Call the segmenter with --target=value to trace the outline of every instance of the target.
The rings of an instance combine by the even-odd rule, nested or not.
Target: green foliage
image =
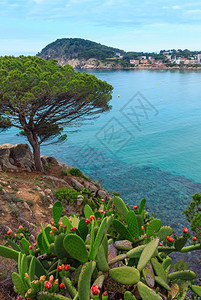
[[[113,226],[117,232],[121,235],[121,237],[130,241],[133,242],[134,240],[131,234],[121,221],[120,221],[116,219],[113,222]]]
[[[201,296],[201,286],[192,285],[191,287],[192,291],[198,295],[200,298]]]
[[[18,256],[19,252],[4,246],[1,246],[0,244],[0,256],[13,259],[17,261],[18,261]]]
[[[78,291],[79,299],[82,300],[88,300],[90,299],[89,294],[90,296],[90,288],[91,278],[93,270],[93,268],[92,261],[85,263],[82,268],[79,278],[78,285]]]
[[[155,272],[155,274],[161,278],[166,282],[167,282],[167,275],[162,265],[158,261],[156,258],[152,258],[151,261],[151,263]]]
[[[200,210],[201,204],[201,195],[198,193],[197,193],[192,196],[193,199],[189,206],[187,210],[184,211],[185,216],[186,214],[186,219],[190,222],[191,226],[191,229],[194,234],[199,240],[201,243],[201,214]]]
[[[83,172],[81,171],[77,168],[71,168],[69,171],[70,174],[77,177],[81,177],[85,179],[87,179],[87,177],[83,175],[85,174],[81,173]]]
[[[73,234],[70,234],[66,236],[63,243],[64,247],[69,254],[74,258],[83,263],[87,262],[88,260],[88,253],[85,245],[82,239],[78,236]]]
[[[177,260],[177,264],[176,262],[172,267],[174,271],[178,271],[187,270],[188,267],[185,261],[183,260],[179,260],[178,262]]]
[[[55,223],[58,223],[61,217],[63,209],[62,205],[60,201],[56,201],[53,206],[52,213],[53,218]]]
[[[112,200],[115,207],[116,207],[120,214],[121,214],[125,217],[127,216],[128,210],[128,209],[124,202],[120,197],[116,196],[114,196]]]
[[[192,280],[196,278],[196,274],[194,272],[190,271],[186,270],[188,271],[183,270],[185,271],[179,271],[168,274],[168,279],[171,280],[179,279],[184,280]]]
[[[130,293],[132,292],[126,291],[124,294],[124,300],[136,300],[135,296],[132,294]]]
[[[154,219],[152,220],[151,220],[147,228],[146,234],[149,236],[151,236],[154,232],[156,233],[160,230],[162,223],[160,219]]]
[[[177,239],[174,244],[175,249],[180,251],[185,245],[187,241],[187,238],[181,237]]]
[[[140,279],[140,273],[136,268],[130,267],[124,266],[126,267],[119,267],[111,269],[110,268],[109,274],[112,279],[119,283],[128,285],[132,285],[138,283]]]
[[[146,245],[146,246],[143,250],[139,260],[137,268],[141,271],[147,264],[150,259],[151,259],[155,252],[157,248],[159,241],[159,240],[160,239],[156,238]]]
[[[139,293],[142,298],[142,300],[162,300],[162,298],[151,289],[143,283],[142,282],[138,282],[137,286]]]
[[[127,214],[126,218],[128,226],[128,228],[133,237],[138,238],[139,238],[139,233],[138,224],[137,220],[136,215],[133,211],[129,211]]]

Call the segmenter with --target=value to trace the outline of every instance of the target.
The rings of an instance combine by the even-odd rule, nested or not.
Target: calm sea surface
[[[42,147],[42,153],[55,156],[64,163],[78,167],[95,179],[100,180],[105,188],[111,191],[115,190],[120,192],[121,197],[131,205],[138,204],[141,198],[145,197],[147,201],[147,208],[161,218],[165,224],[171,224],[177,231],[181,231],[185,223],[182,210],[186,208],[190,202],[192,194],[201,191],[201,73],[194,71],[128,71],[124,70],[118,71],[93,71],[88,72],[113,85],[114,88],[111,111],[102,115],[97,119],[76,128],[77,132],[68,132],[68,140],[65,144]],[[1,143],[15,143],[24,142],[21,137],[16,137],[16,131],[13,129],[1,135]]]

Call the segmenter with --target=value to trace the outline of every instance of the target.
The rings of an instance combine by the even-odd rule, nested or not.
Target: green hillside
[[[96,59],[100,60],[113,57],[117,54],[124,55],[125,53],[124,51],[117,48],[114,48],[102,45],[99,43],[93,42],[88,40],[77,38],[61,38],[63,39],[58,39],[55,41],[49,44],[39,53],[36,55],[45,59],[49,59],[53,58],[59,60],[63,58],[66,60],[75,58],[84,59],[96,58]]]

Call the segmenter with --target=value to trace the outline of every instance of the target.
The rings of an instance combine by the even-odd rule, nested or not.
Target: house
[[[130,60],[130,64],[139,65],[139,60],[131,59]]]
[[[141,59],[140,63],[143,64],[148,64],[149,63],[147,59]]]

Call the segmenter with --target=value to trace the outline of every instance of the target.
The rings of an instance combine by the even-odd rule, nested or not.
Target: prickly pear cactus
[[[92,261],[85,263],[82,268],[79,278],[78,285],[78,290],[79,300],[89,300],[90,298],[90,289],[91,277],[93,270],[93,268]]]
[[[128,229],[132,236],[136,238],[136,239],[139,238],[139,231],[138,224],[137,220],[136,215],[133,211],[129,211],[127,214],[126,219],[128,225]]]
[[[138,283],[140,279],[140,272],[135,268],[126,266],[124,267],[119,267],[111,269],[110,268],[109,274],[112,279],[119,283],[127,285],[132,285]]]
[[[13,259],[17,261],[18,261],[18,254],[21,253],[17,251],[4,246],[1,246],[0,244],[0,256],[7,258]]]
[[[163,260],[162,265],[164,269],[164,270],[169,271],[170,265],[171,267],[172,259],[168,256]]]
[[[63,242],[64,247],[67,252],[74,258],[83,263],[87,262],[88,260],[88,253],[85,244],[82,239],[82,238],[74,234],[68,234],[65,238]]]
[[[124,300],[136,300],[135,296],[130,292],[128,291],[127,290],[124,294]]]
[[[167,238],[167,236],[171,236],[173,232],[173,229],[169,226],[162,226],[157,234],[157,235],[160,239],[160,241],[161,241]]]
[[[148,243],[142,252],[142,253],[139,260],[137,268],[141,271],[147,264],[150,259],[151,259],[155,252],[157,248],[159,242],[159,238],[157,238],[153,240],[149,243]]]
[[[27,288],[24,282],[20,276],[20,275],[14,272],[12,274],[12,280],[15,287],[18,293],[24,297],[25,294],[27,290]]]
[[[78,225],[78,229],[80,234],[80,236],[83,240],[84,241],[85,241],[88,233],[88,228],[85,222],[85,219],[81,219]]]
[[[65,277],[64,278],[64,283],[71,297],[74,298],[76,296],[77,292],[77,291],[73,285],[72,284],[71,280],[69,278]]]
[[[138,209],[139,214],[142,214],[143,211],[146,203],[146,199],[143,198],[140,203],[139,210]]]
[[[142,252],[146,246],[147,245],[142,245],[137,247],[136,247],[131,250],[126,253],[128,254],[126,254],[128,258],[139,258]]]
[[[172,280],[176,279],[187,280],[192,280],[196,278],[196,274],[194,272],[187,270],[183,270],[185,271],[179,271],[168,274],[168,279],[172,281]]]
[[[86,219],[90,219],[90,216],[93,215],[94,215],[94,213],[90,206],[87,204],[84,206],[84,214]]]
[[[53,206],[52,213],[53,218],[55,223],[58,223],[61,217],[63,209],[62,205],[60,201],[56,201]]]
[[[57,236],[56,236],[54,244],[54,249],[56,256],[60,259],[67,257],[68,255],[63,243],[64,241],[65,236],[66,238],[66,234],[62,233],[61,233]]]
[[[187,238],[181,237],[177,239],[174,244],[175,249],[179,251],[184,247],[187,241]]]
[[[71,300],[71,299],[61,295],[57,294],[44,292],[40,292],[37,296],[37,300]]]
[[[151,220],[147,228],[146,234],[148,235],[146,236],[151,236],[155,231],[156,233],[160,230],[162,223],[160,219],[154,219],[152,220]]]
[[[113,221],[113,225],[115,229],[123,238],[128,240],[132,242],[134,241],[133,237],[126,227],[125,227],[123,223],[116,219]]]
[[[163,267],[158,261],[156,258],[152,258],[151,261],[151,263],[154,269],[156,275],[160,277],[166,282],[167,282],[167,275]]]
[[[142,282],[138,282],[137,287],[140,295],[142,299],[143,300],[162,300],[162,298],[151,289],[143,283]]]
[[[198,295],[200,298],[201,296],[201,286],[192,285],[191,287],[192,291]]]
[[[164,288],[169,291],[171,290],[169,286],[166,281],[165,281],[159,276],[155,276],[155,280],[158,284]]]
[[[93,249],[91,250],[90,257],[91,260],[94,260],[97,254],[98,250],[99,247],[104,235],[106,227],[107,220],[108,219],[104,218],[100,226],[96,235],[96,237],[93,245]]]
[[[127,206],[126,205],[122,199],[120,197],[116,196],[112,198],[112,200],[115,207],[116,207],[120,214],[121,214],[125,217],[127,216],[128,210]]]

